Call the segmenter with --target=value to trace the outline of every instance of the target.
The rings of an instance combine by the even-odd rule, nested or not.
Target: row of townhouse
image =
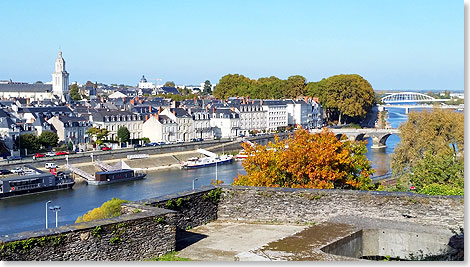
[[[137,98],[132,99],[96,100],[80,105],[72,106],[22,107],[12,102],[3,102],[2,110],[9,110],[3,113],[2,125],[2,139],[9,149],[14,149],[15,132],[16,137],[27,132],[39,135],[44,131],[53,131],[58,134],[60,142],[67,143],[72,142],[76,148],[82,149],[91,139],[86,132],[91,127],[103,128],[108,130],[108,139],[117,140],[117,132],[120,127],[125,127],[129,130],[131,139],[140,139],[147,137],[153,142],[189,141],[195,139],[229,138],[248,134],[252,131],[257,130],[271,131],[288,126],[300,125],[305,128],[321,127],[321,108],[319,104],[311,99],[299,100],[251,100],[234,98],[227,101],[198,99],[182,101],[181,103],[160,98]],[[13,123],[17,128],[12,128]]]

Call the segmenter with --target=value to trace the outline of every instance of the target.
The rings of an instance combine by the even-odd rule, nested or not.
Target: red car
[[[59,151],[55,153],[57,154],[55,155],[67,155],[68,153],[69,152]]]
[[[109,147],[102,147],[101,150],[104,151],[108,151],[112,149]]]
[[[32,157],[36,158],[40,158],[45,157],[45,154],[39,153],[37,153]]]

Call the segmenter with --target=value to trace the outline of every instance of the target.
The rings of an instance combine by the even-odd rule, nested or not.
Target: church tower
[[[62,101],[67,102],[68,102],[69,98],[69,74],[65,69],[65,61],[62,56],[62,52],[60,50],[59,52],[57,60],[56,58],[55,66],[55,70],[52,74],[52,83],[53,95],[55,95],[59,97]]]

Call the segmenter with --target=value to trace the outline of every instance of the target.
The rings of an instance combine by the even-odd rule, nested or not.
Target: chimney
[[[176,115],[176,112],[174,108],[173,110],[173,114]]]
[[[149,104],[149,113],[153,112],[152,111],[152,108]]]
[[[235,108],[233,107],[232,107],[229,109],[233,112],[235,112]]]
[[[131,99],[130,102],[133,106],[135,104],[134,99]]]
[[[215,113],[216,109],[217,108],[213,107],[212,112]]]
[[[306,96],[305,95],[304,100],[307,104],[308,102],[308,97]]]
[[[145,120],[146,122],[149,118],[148,114],[146,114],[145,116]]]
[[[159,115],[162,111],[162,107],[160,106],[159,106],[158,113]]]
[[[159,114],[156,114],[156,118],[159,122]]]

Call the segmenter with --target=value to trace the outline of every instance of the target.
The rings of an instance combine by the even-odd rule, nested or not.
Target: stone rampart
[[[361,220],[361,218],[367,218],[369,222],[375,220],[386,220],[399,224],[416,224],[442,227],[457,230],[464,225],[464,198],[459,196],[451,197],[428,196],[402,192],[366,191],[301,189],[229,186],[222,186],[224,194],[223,202],[219,203],[218,214],[218,220],[234,220],[250,222],[314,223],[329,221],[334,221],[346,223],[350,220]]]
[[[425,196],[409,193],[352,191],[346,190],[323,190],[227,186],[211,187],[123,204],[124,215],[114,218],[70,225],[38,231],[15,234],[0,240],[0,260],[12,261],[49,260],[144,260],[175,250],[179,232],[216,220],[261,223],[311,223],[334,222],[353,225],[359,229],[371,229],[384,228],[413,230],[419,228],[420,232],[451,229],[456,230],[464,225],[464,197],[439,197]]]

